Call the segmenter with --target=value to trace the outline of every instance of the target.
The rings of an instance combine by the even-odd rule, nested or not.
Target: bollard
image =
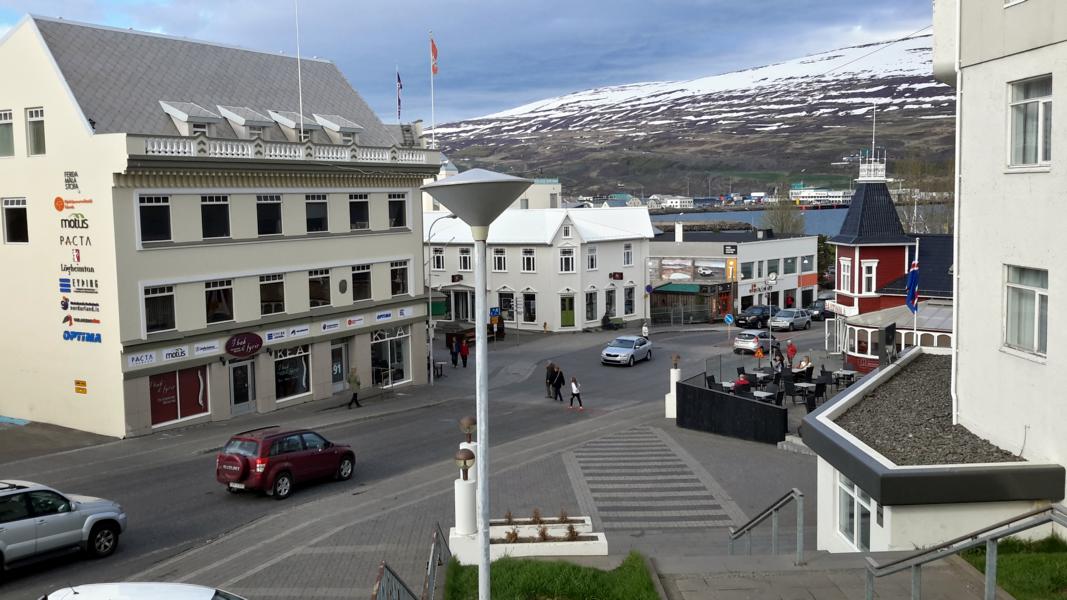
[[[468,480],[458,479],[454,481],[455,503],[455,532],[460,535],[473,535],[477,533],[476,514],[476,482],[472,479]]]

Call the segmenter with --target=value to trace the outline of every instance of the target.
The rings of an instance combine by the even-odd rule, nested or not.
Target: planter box
[[[607,540],[604,533],[583,533],[582,538],[595,538],[576,541],[562,541],[507,543],[490,543],[490,559],[495,560],[505,556],[520,557],[567,556],[606,556],[608,552]],[[468,536],[455,534],[455,529],[451,527],[449,537],[449,547],[453,555],[461,564],[468,565],[477,564],[480,557],[477,534]]]
[[[490,519],[490,535],[492,539],[502,538],[513,529],[517,529],[519,537],[537,537],[541,526],[530,523],[529,519],[514,519],[512,525],[507,525],[503,519]],[[569,517],[569,520],[575,522],[564,524],[549,522],[542,524],[548,528],[549,535],[556,537],[565,537],[568,525],[573,525],[576,531],[583,535],[593,533],[591,517]]]

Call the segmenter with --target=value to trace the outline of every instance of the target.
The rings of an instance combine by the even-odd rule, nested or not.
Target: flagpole
[[[917,318],[919,297],[918,290],[916,288],[915,303],[915,309],[913,312],[913,341],[915,342],[915,346],[919,346],[917,334]],[[915,241],[915,254],[914,261],[918,262],[920,238],[916,236]]]
[[[435,74],[434,76],[435,58],[433,55],[433,41],[432,30],[430,30],[429,35],[431,43],[430,55],[430,78],[431,100],[431,147],[436,149],[435,134],[435,113],[434,84]]]
[[[302,83],[301,60],[300,40],[299,19],[299,0],[294,0],[294,13],[296,29],[296,52],[298,83],[298,101],[300,142],[303,143],[304,131],[304,119],[302,97]]]
[[[401,123],[401,82],[399,74],[398,64],[395,64],[396,80],[397,106],[397,124],[400,125]]]

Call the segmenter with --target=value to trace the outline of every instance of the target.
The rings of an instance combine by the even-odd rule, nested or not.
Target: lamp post
[[[451,212],[470,226],[475,244],[474,253],[475,280],[476,370],[476,413],[479,454],[476,461],[477,507],[477,524],[479,544],[479,600],[490,600],[490,558],[488,468],[489,462],[487,340],[486,243],[490,224],[524,192],[533,184],[531,180],[479,169],[471,169],[460,174],[424,185],[422,189]]]
[[[430,276],[431,264],[433,254],[432,238],[434,226],[440,221],[446,219],[456,219],[457,215],[452,214],[439,217],[432,222],[428,230],[427,237],[427,252],[430,258],[424,265],[424,272],[427,290],[427,299],[429,335],[429,351],[430,371],[429,382],[432,387],[434,384],[434,370],[433,351],[435,335],[435,325],[432,313],[432,289]]]

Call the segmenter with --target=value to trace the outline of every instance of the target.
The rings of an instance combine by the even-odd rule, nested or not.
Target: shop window
[[[157,374],[149,377],[149,394],[151,422],[154,426],[207,413],[209,409],[209,398],[206,366],[191,368]]]
[[[272,274],[259,276],[261,314],[263,316],[285,312],[284,293],[284,274]]]
[[[633,245],[630,243],[625,243],[623,249],[623,267],[633,266]]]
[[[596,291],[590,291],[585,293],[585,320],[588,322],[593,322],[597,320],[597,306],[598,302],[597,295],[598,295]]]
[[[526,273],[532,273],[536,271],[536,267],[535,250],[532,248],[524,248],[522,251],[522,271]]]
[[[443,271],[445,268],[445,252],[443,247],[434,247],[432,250],[432,261],[431,268],[435,271]]]
[[[493,251],[493,272],[507,272],[507,256],[505,248],[495,248]]]
[[[408,276],[408,261],[391,261],[390,268],[391,292],[393,296],[405,294],[409,293]]]
[[[262,236],[282,234],[281,195],[257,195],[257,227],[258,235]]]
[[[206,319],[208,324],[230,321],[234,319],[233,309],[232,280],[220,280],[205,283],[205,295]]]
[[[470,248],[459,248],[459,271],[472,271],[472,257]]]
[[[144,297],[146,332],[151,333],[175,330],[175,312],[174,289],[172,285],[145,288]]]
[[[403,326],[394,329],[378,330],[372,334],[371,349],[372,385],[387,387],[410,381],[410,330],[408,326]]]
[[[311,308],[326,306],[331,305],[330,278],[330,273],[329,269],[318,269],[309,271],[309,303]]]
[[[597,248],[594,246],[589,246],[587,249],[587,270],[590,271],[597,270],[598,267],[597,262]]]
[[[500,309],[502,319],[506,322],[515,322],[515,302],[514,293],[510,292],[498,292],[498,305]]]
[[[142,242],[171,241],[169,196],[140,196],[139,201],[139,218],[140,238]]]
[[[4,242],[8,244],[29,243],[28,234],[27,202],[25,198],[5,198],[3,201],[3,218]]]
[[[801,257],[801,270],[803,273],[807,273],[815,271],[815,255],[807,255]]]
[[[1007,271],[1005,314],[1005,344],[1009,347],[1027,352],[1043,355],[1047,353],[1048,307],[1048,270],[1008,266]]]
[[[306,231],[309,233],[324,232],[328,232],[328,206],[326,194],[306,194],[305,199],[306,223]]]
[[[13,124],[12,110],[0,110],[0,157],[8,157],[14,155]]]
[[[838,473],[838,493],[837,530],[852,545],[862,552],[868,552],[870,547],[872,500],[866,493],[842,474]]]
[[[371,273],[371,265],[358,265],[352,267],[352,293],[353,301],[369,300],[372,296]]]
[[[783,270],[783,275],[789,275],[797,273],[797,261],[796,257],[789,257],[784,259]]]
[[[537,319],[536,310],[536,293],[523,293],[523,322],[530,323],[536,323]]]
[[[222,195],[206,195],[201,197],[201,209],[202,237],[205,239],[230,237],[230,230],[228,196]]]
[[[278,401],[304,395],[310,393],[311,387],[310,353],[308,344],[281,350],[275,350],[274,358],[275,396]]]
[[[369,229],[369,207],[368,194],[363,193],[359,194],[349,194],[349,204],[350,230],[362,230]]]
[[[27,151],[29,156],[41,155],[45,154],[46,146],[44,112],[44,108],[31,108],[26,110],[27,130]]]
[[[389,224],[391,228],[401,228],[407,226],[407,209],[406,194],[402,193],[391,193],[388,195],[389,201],[388,205],[389,219]]]
[[[635,312],[635,288],[631,286],[624,288],[624,315],[633,315]]]
[[[753,278],[753,262],[742,262],[741,265],[741,279],[744,280]]]

